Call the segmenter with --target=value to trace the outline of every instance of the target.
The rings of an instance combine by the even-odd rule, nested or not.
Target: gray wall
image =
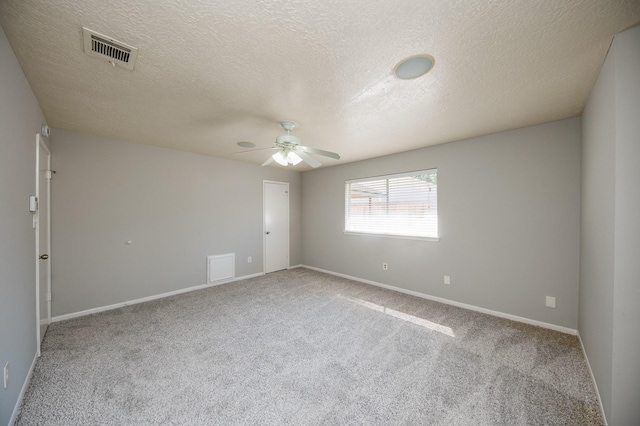
[[[616,36],[583,114],[582,225],[579,329],[599,390],[607,418],[612,425],[635,425],[640,417],[638,398],[640,394],[640,335],[637,328],[640,323],[640,224],[637,219],[640,208],[640,168],[640,49],[640,26]]]
[[[436,146],[400,154],[303,173],[303,264],[502,312],[575,329],[578,322],[578,291],[580,204],[580,120],[576,118]],[[344,234],[344,181],[350,179],[422,169],[438,167],[439,225],[441,241],[435,242]],[[545,308],[545,295],[557,297],[557,309]],[[451,286],[443,285],[444,274],[451,276]],[[380,265],[385,261],[390,265],[385,273]]]
[[[6,360],[10,362],[9,387],[5,390],[0,385],[0,424],[4,425],[8,423],[36,352],[35,234],[32,225],[32,216],[28,209],[28,197],[35,194],[35,171],[36,135],[44,121],[40,108],[4,34],[0,28],[0,376]]]
[[[53,167],[57,172],[52,182],[52,255],[53,293],[52,312],[54,316],[81,311],[199,285],[206,284],[206,256],[234,252],[236,256],[236,277],[263,272],[262,213],[262,179],[290,182],[291,266],[301,263],[301,177],[299,172],[238,162],[54,129],[51,139]],[[252,256],[253,263],[247,263],[247,256]],[[132,240],[134,244],[126,245],[126,240]]]
[[[613,323],[613,292],[615,193],[615,149],[614,66],[613,57],[615,53],[610,51],[590,96],[582,116],[582,198],[580,283],[579,300],[579,330],[593,372],[598,384],[598,388],[605,412],[609,417],[611,402],[611,391]]]
[[[616,156],[615,249],[614,272],[615,276],[614,299],[612,424],[631,425],[640,423],[640,333],[638,329],[640,322],[640,177],[640,26],[616,36],[614,43],[617,75],[616,100]]]

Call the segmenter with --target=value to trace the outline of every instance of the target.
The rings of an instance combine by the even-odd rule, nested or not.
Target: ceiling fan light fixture
[[[415,79],[425,74],[431,70],[435,64],[435,60],[431,55],[425,54],[411,56],[400,61],[394,68],[394,75],[401,79]]]
[[[294,166],[300,163],[302,160],[295,152],[291,151],[287,154],[287,159],[288,163],[294,165]]]
[[[287,166],[288,165],[287,156],[281,151],[279,151],[272,155],[273,160],[277,162],[279,164],[283,166]]]

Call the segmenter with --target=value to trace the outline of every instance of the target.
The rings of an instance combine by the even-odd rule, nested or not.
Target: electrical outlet
[[[384,271],[388,270],[388,265],[387,263],[383,263],[382,266],[383,270],[386,270]]]
[[[7,361],[4,366],[4,375],[3,373],[4,379],[4,389],[7,389],[9,378],[9,362]]]
[[[546,306],[552,308],[556,308],[556,298],[551,296],[546,296]]]
[[[449,285],[451,284],[450,277],[451,276],[445,275],[444,278],[444,283],[445,285]]]
[[[252,263],[252,258],[250,255],[247,259],[248,264],[249,263]]]

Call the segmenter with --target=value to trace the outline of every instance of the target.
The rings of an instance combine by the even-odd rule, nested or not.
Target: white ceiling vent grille
[[[87,55],[105,60],[115,65],[121,66],[133,71],[139,49],[118,41],[112,38],[83,27],[84,45],[84,51]]]

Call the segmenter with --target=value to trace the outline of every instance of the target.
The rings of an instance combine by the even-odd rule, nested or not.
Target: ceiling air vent
[[[87,55],[105,60],[115,65],[121,66],[133,71],[139,49],[118,41],[112,38],[83,27],[84,45],[84,51]]]

